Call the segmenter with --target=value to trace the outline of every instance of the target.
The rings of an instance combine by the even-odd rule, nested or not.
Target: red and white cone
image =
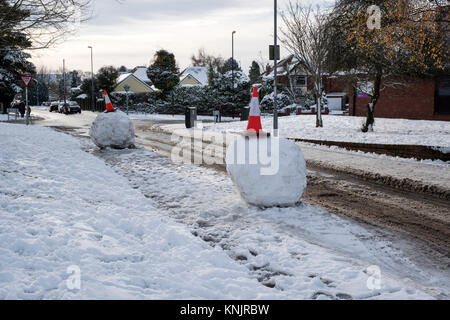
[[[115,110],[107,93],[105,89],[104,91],[106,107],[106,111],[104,112],[114,112]]]
[[[262,132],[262,128],[260,116],[261,115],[260,110],[260,108],[258,96],[258,90],[256,86],[253,87],[253,92],[250,104],[249,116],[247,129],[247,133],[254,133],[258,134]]]

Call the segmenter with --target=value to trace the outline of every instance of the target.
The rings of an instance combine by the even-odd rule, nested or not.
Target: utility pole
[[[65,79],[66,81],[65,70],[65,61],[63,58],[63,92],[64,106],[66,103],[66,84]],[[63,109],[64,111],[64,108]]]
[[[233,108],[234,108],[235,97],[234,82],[234,35],[236,32],[237,31],[232,31],[232,59],[231,63],[232,71],[232,84],[233,102]],[[234,114],[234,110],[233,109],[233,114]]]
[[[278,119],[277,98],[277,58],[278,60],[277,51],[277,0],[274,0],[274,103],[273,120],[273,124],[274,134],[277,135],[278,125]]]
[[[94,111],[95,105],[95,97],[94,90],[95,92],[94,85],[94,81],[93,64],[93,47],[91,46],[89,46],[87,47],[91,49],[91,90],[92,100],[91,111]]]

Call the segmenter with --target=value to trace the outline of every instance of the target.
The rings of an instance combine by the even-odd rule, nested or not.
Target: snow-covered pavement
[[[0,123],[0,151],[0,299],[113,299],[134,298],[169,299],[231,299],[240,298],[249,299],[282,297],[279,293],[261,285],[249,275],[246,269],[233,261],[221,249],[213,249],[204,242],[190,234],[185,227],[170,221],[155,209],[153,201],[132,188],[126,179],[118,175],[101,160],[82,151],[79,144],[73,137],[42,127],[5,124]],[[80,290],[76,289],[75,272],[78,267],[81,274]],[[67,286],[68,279],[72,286]]]

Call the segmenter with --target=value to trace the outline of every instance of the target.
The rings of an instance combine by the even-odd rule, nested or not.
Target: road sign
[[[275,56],[277,60],[280,60],[280,46],[278,45],[276,46],[276,53],[274,49],[275,47],[274,45],[269,45],[269,60],[275,60]]]
[[[32,76],[27,75],[23,75],[21,76],[20,76],[22,81],[27,88],[32,79]]]

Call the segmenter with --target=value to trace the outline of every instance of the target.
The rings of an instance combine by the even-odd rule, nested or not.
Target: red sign
[[[32,79],[32,76],[23,76],[25,75],[21,76],[21,79],[26,87],[28,87],[28,86]]]

